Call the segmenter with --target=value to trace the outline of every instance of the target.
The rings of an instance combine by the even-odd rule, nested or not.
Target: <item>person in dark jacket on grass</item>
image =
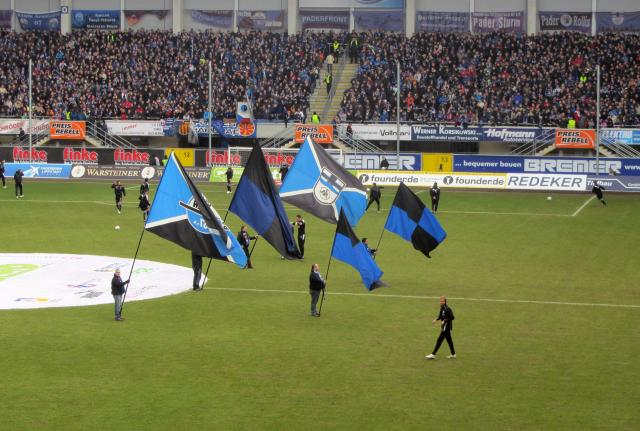
[[[455,349],[451,335],[452,328],[452,323],[455,318],[452,309],[447,305],[447,301],[445,295],[440,298],[440,310],[438,315],[432,322],[433,324],[440,323],[441,327],[441,331],[436,343],[435,347],[432,353],[426,356],[427,359],[434,359],[443,341],[446,339],[451,353],[448,357],[450,359],[455,359],[456,357]]]
[[[120,269],[116,269],[111,283],[111,292],[114,298],[115,306],[115,320],[120,321],[124,320],[121,316],[121,312],[122,306],[123,296],[125,292],[125,287],[129,282],[130,280],[123,281],[121,277]]]
[[[311,269],[309,280],[309,287],[311,299],[311,317],[321,317],[317,309],[317,303],[319,299],[321,291],[325,288],[325,281],[322,277],[319,271],[319,264],[312,264]]]

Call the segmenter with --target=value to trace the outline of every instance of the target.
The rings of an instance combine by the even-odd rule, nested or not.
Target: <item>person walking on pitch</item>
[[[0,178],[2,181],[2,185],[3,189],[6,189],[5,171],[5,161],[3,160],[1,161],[0,162]]]
[[[435,347],[432,353],[426,356],[426,359],[435,359],[437,353],[443,341],[446,339],[451,353],[448,357],[450,359],[455,359],[456,355],[451,333],[453,329],[452,322],[455,318],[452,309],[447,304],[446,296],[440,296],[440,310],[438,315],[432,322],[433,324],[440,323],[441,327],[441,331],[436,343]]]
[[[147,222],[146,221],[148,217],[151,205],[146,191],[139,196],[140,203],[139,201],[139,208],[141,209],[143,217],[143,221]]]
[[[312,317],[321,317],[317,310],[317,305],[321,292],[325,286],[325,281],[322,277],[319,271],[319,264],[312,264],[311,269],[309,280],[309,290],[311,298],[311,305],[310,309]]]
[[[603,192],[605,188],[597,183],[597,181],[594,181],[593,184],[592,193],[596,195],[598,200],[604,205],[606,206],[607,204],[605,200],[603,198]]]
[[[149,179],[147,178],[145,178],[143,183],[141,184],[140,189],[140,195],[147,194],[150,192],[149,183],[148,184]]]
[[[118,214],[121,214],[123,197],[126,196],[126,191],[124,187],[120,183],[120,181],[116,181],[116,182],[112,184],[111,188],[114,189],[116,207]]]
[[[24,197],[23,192],[23,188],[22,181],[24,174],[22,170],[18,169],[16,171],[14,175],[15,189],[16,198],[22,198]]]
[[[430,193],[432,205],[432,210],[434,213],[437,212],[440,197],[440,193],[441,191],[438,187],[437,182],[434,182],[434,183],[431,189],[430,188]]]
[[[226,172],[225,172],[227,183],[226,188],[227,186],[227,190],[226,193],[229,194],[231,193],[231,182],[233,178],[234,172],[231,166],[228,166]]]
[[[381,188],[375,183],[373,183],[373,185],[371,189],[370,188],[369,201],[366,210],[368,210],[372,203],[376,201],[377,208],[377,212],[380,212],[380,208]]]
[[[292,222],[292,226],[298,226],[298,233],[297,238],[299,249],[299,257],[302,259],[304,256],[304,248],[306,237],[306,224],[304,220],[301,215],[296,215],[296,221]]]

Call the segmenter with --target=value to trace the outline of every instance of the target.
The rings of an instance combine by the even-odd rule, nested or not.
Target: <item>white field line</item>
[[[574,217],[578,215],[596,196],[592,196],[577,209],[572,215],[572,217]]]
[[[481,298],[447,297],[451,300],[481,302],[509,303],[522,304],[556,305],[567,306],[602,307],[625,308],[640,309],[640,305],[628,304],[587,303],[531,300],[520,300]],[[336,292],[328,292],[328,295],[357,296],[364,296],[374,298],[424,299],[426,300],[439,299],[441,296],[429,296],[407,295],[360,293]],[[271,289],[228,288],[219,287],[205,287],[205,290],[230,291],[264,293],[297,294],[308,294],[308,291],[281,290]]]

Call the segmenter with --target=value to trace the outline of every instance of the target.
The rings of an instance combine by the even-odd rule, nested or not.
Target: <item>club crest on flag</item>
[[[206,222],[194,198],[192,198],[186,203],[182,201],[179,202],[180,206],[184,208],[187,216],[187,218],[190,224],[195,230],[204,234],[210,234],[208,233],[219,232],[215,229],[212,229],[208,227]],[[204,198],[206,203],[209,207],[209,208],[218,219],[220,218],[217,212],[213,208],[208,201]],[[224,226],[225,230],[228,227]]]
[[[345,186],[345,182],[327,168],[323,168],[321,173],[313,189],[313,193],[316,200],[320,203],[326,205],[330,205],[335,202]]]

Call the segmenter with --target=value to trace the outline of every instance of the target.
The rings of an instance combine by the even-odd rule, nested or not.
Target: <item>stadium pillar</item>
[[[61,8],[66,7],[67,13],[61,13],[61,17],[60,21],[61,25],[61,35],[65,35],[71,32],[71,10],[70,12],[71,5],[69,0],[61,0],[60,3]]]
[[[32,125],[32,77],[32,59],[29,59],[28,68],[29,77],[28,82],[29,104],[29,115],[28,119],[29,139],[29,162],[32,163],[32,134],[33,130]]]
[[[527,0],[527,35],[535,35],[537,28],[537,0]]]
[[[180,33],[182,31],[183,23],[183,0],[172,0],[172,30],[174,34]]]
[[[125,31],[125,6],[126,8],[125,0],[120,0],[120,31]]]
[[[591,27],[591,35],[594,36],[596,35],[597,31],[596,23],[597,3],[598,0],[591,0],[591,10],[592,14]]]
[[[595,141],[596,149],[596,176],[600,176],[600,167],[599,163],[600,145],[600,76],[601,72],[599,63],[596,67],[596,130],[596,143]]]
[[[297,33],[298,15],[298,0],[287,0],[287,31],[289,35],[293,35]]]
[[[399,154],[400,150],[400,109],[401,79],[401,75],[400,60],[396,58],[397,72],[397,85],[396,100],[397,104],[396,119],[396,126],[397,130],[396,141],[396,169],[400,171],[400,158]]]
[[[409,38],[413,35],[415,31],[416,13],[416,6],[415,4],[416,0],[406,0],[405,6],[405,32],[407,37]]]

